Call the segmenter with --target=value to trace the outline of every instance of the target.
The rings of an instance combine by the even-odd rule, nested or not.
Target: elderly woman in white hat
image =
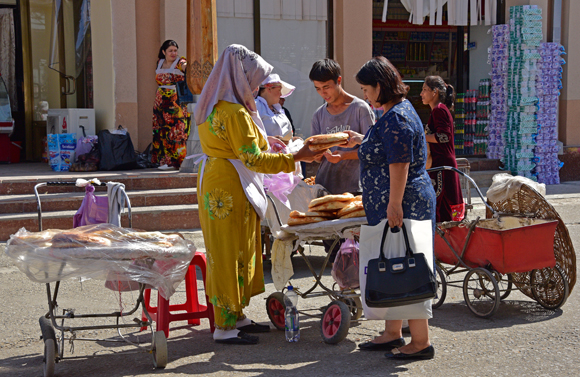
[[[278,74],[271,74],[261,83],[256,101],[256,106],[260,117],[265,127],[268,136],[275,137],[280,139],[287,143],[293,138],[292,127],[290,121],[279,103],[281,98],[285,98],[292,94],[295,87],[281,80]]]

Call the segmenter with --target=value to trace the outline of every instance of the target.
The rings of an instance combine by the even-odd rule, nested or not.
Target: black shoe
[[[259,338],[256,336],[249,335],[245,333],[241,330],[236,337],[224,339],[215,340],[216,343],[225,344],[249,345],[257,344],[259,342]]]
[[[399,351],[397,347],[390,352],[387,352],[385,355],[386,358],[398,360],[422,360],[433,359],[435,354],[434,348],[433,346],[429,346],[422,350],[412,354],[406,354]]]
[[[246,333],[262,333],[269,332],[270,330],[270,326],[268,325],[264,325],[258,324],[251,320],[251,324],[247,325],[237,328],[237,329]]]
[[[395,348],[404,346],[406,343],[403,338],[399,338],[385,343],[374,343],[370,341],[363,343],[359,344],[358,346],[360,350],[371,351],[390,351]]]

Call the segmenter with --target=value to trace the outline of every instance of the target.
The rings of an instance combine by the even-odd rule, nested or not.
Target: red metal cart
[[[451,169],[465,178],[474,186],[486,206],[491,218],[480,220],[480,218],[470,221],[438,223],[437,227],[434,248],[437,261],[437,276],[439,284],[438,298],[432,303],[434,308],[441,306],[445,299],[447,286],[455,286],[463,289],[464,298],[469,309],[477,316],[485,318],[492,316],[499,308],[500,301],[508,297],[512,289],[516,288],[535,299],[542,306],[552,310],[562,307],[570,293],[569,278],[558,261],[555,238],[561,218],[539,218],[532,213],[520,213],[514,210],[507,213],[496,211],[484,198],[474,181],[467,175],[452,167],[441,167],[428,170],[433,173]],[[526,275],[527,281],[514,281],[515,275]],[[452,275],[467,273],[463,279],[452,280]]]

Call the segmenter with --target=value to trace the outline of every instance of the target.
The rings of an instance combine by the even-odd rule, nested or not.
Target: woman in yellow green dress
[[[207,261],[206,292],[214,307],[215,325],[214,340],[219,343],[232,344],[256,344],[259,338],[248,333],[269,332],[269,326],[256,324],[243,314],[243,308],[248,305],[251,297],[265,291],[261,252],[260,229],[260,218],[264,217],[267,207],[267,201],[263,187],[263,174],[270,174],[293,171],[297,161],[312,161],[322,153],[310,151],[307,145],[295,154],[281,154],[267,153],[269,147],[268,138],[256,109],[253,93],[274,68],[255,53],[240,45],[232,45],[226,48],[216,63],[204,87],[194,113],[203,152],[200,162],[197,186],[198,190],[199,216],[205,242]]]

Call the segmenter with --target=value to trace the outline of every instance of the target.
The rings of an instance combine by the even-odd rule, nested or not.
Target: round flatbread
[[[345,207],[340,210],[336,215],[340,218],[352,212],[358,211],[359,210],[364,209],[362,202],[358,201],[352,201]]]
[[[343,141],[338,141],[334,142],[321,144],[310,144],[308,148],[312,151],[318,151],[327,150],[335,146],[339,146],[345,144],[345,142]]]
[[[296,218],[315,217],[334,217],[334,213],[330,212],[302,212],[294,210],[290,212],[290,217],[292,218]]]
[[[327,212],[331,211],[333,212],[341,209],[348,205],[348,202],[344,202],[334,201],[330,202],[324,203],[315,207],[310,208],[308,209],[312,212]]]
[[[360,217],[366,217],[366,214],[364,210],[365,209],[361,210],[360,210],[352,212],[340,218],[341,219],[353,218]]]
[[[319,222],[326,221],[330,219],[323,217],[305,217],[303,218],[289,218],[288,221],[287,225],[292,226],[301,225]]]
[[[343,193],[345,194],[335,195],[328,195],[318,198],[313,199],[310,203],[309,206],[309,211],[312,208],[325,203],[337,201],[340,202],[347,202],[347,203],[353,200],[355,196],[350,193]],[[343,208],[345,206],[338,208],[337,209]]]
[[[310,140],[312,144],[316,145],[317,144],[327,144],[337,142],[343,143],[349,139],[349,134],[342,132],[338,132],[338,133],[315,135],[314,135],[307,138],[306,141]]]
[[[52,239],[52,247],[57,248],[80,247],[111,246],[111,241],[107,238],[96,236],[90,234],[84,233],[63,232],[55,235]]]

